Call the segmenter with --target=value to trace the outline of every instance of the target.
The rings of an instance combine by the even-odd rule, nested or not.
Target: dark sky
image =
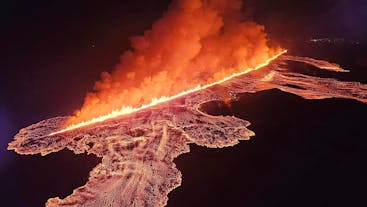
[[[81,155],[77,156],[65,151],[43,158],[39,156],[21,156],[5,150],[7,144],[20,128],[44,119],[60,115],[70,114],[82,104],[84,95],[88,92],[103,70],[111,70],[117,62],[119,57],[129,46],[129,36],[142,34],[168,8],[169,0],[143,1],[139,0],[101,1],[36,1],[15,0],[0,2],[0,25],[0,164],[1,206],[38,206],[51,196],[67,196],[72,189],[83,184],[90,169],[98,163],[98,159]],[[362,185],[366,185],[364,166],[366,154],[366,141],[363,142],[366,107],[353,101],[306,101],[291,95],[274,92],[267,92],[249,97],[259,101],[264,110],[247,110],[242,108],[255,106],[240,101],[233,109],[236,114],[252,122],[259,142],[221,150],[207,150],[193,147],[193,152],[177,161],[186,181],[181,190],[174,190],[171,206],[200,206],[189,202],[191,194],[193,201],[203,199],[201,205],[207,204],[222,206],[234,193],[241,207],[241,192],[247,193],[248,206],[291,206],[306,199],[305,206],[334,206],[351,203],[355,206],[367,206],[362,198],[367,192]],[[321,56],[340,61],[355,69],[348,77],[367,83],[366,69],[367,64],[366,46],[367,26],[367,2],[363,0],[250,0],[245,2],[245,12],[255,20],[265,25],[270,38],[280,44],[291,45],[295,53],[312,55],[312,48],[298,46],[313,37],[344,38],[362,43],[358,49],[347,47],[329,51],[315,51],[315,56]],[[247,180],[240,180],[244,176],[255,176],[259,170],[268,170],[273,169],[265,178],[268,183],[252,177],[246,189]],[[269,102],[272,98],[284,99],[283,105],[279,105],[273,117],[267,118],[265,112],[271,113]],[[215,187],[204,173],[213,174],[213,179],[222,179],[212,195],[200,194],[200,186],[207,185],[201,191],[208,191]],[[314,116],[299,112],[298,107],[315,111],[320,115]],[[351,195],[343,200],[333,200],[347,190]],[[271,146],[278,143],[269,138],[274,137],[283,137],[283,145]],[[286,115],[281,112],[286,105],[293,109]],[[208,202],[211,197],[219,198],[223,193],[223,200]],[[238,167],[240,161],[253,168]],[[292,119],[303,119],[297,126]],[[272,123],[276,116],[280,116],[282,120]],[[317,128],[309,132],[305,125]],[[318,112],[323,112],[331,118],[327,119]],[[341,186],[343,191],[330,191]],[[287,130],[283,127],[292,124],[292,129]],[[201,171],[192,166],[204,166]],[[297,180],[300,188],[294,190]],[[290,157],[301,156],[299,161]],[[229,175],[232,181],[224,182]],[[268,150],[261,153],[255,149]],[[217,161],[213,156],[221,158]],[[270,164],[265,166],[257,163]]]
[[[307,1],[283,0],[274,1],[258,0],[251,0],[255,13],[255,15],[259,21],[266,25],[270,33],[272,33],[278,37],[285,36],[292,38],[296,36],[307,37],[324,37],[328,36],[333,37],[341,37],[355,39],[365,39],[367,32],[366,24],[367,22],[367,13],[365,12],[367,8],[367,3],[362,0],[311,0]]]

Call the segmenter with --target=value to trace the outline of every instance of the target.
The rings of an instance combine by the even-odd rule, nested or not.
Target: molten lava
[[[159,20],[155,22],[150,30],[145,31],[143,35],[131,38],[131,50],[126,51],[120,58],[119,62],[111,72],[102,72],[100,81],[95,82],[94,91],[87,94],[81,108],[75,112],[68,122],[68,125],[78,124],[82,122],[88,122],[93,119],[104,119],[105,115],[110,113],[115,114],[128,113],[136,108],[144,106],[150,106],[152,101],[157,103],[167,98],[160,99],[160,97],[174,97],[187,91],[196,90],[203,86],[218,82],[234,74],[243,72],[247,68],[256,68],[282,51],[279,47],[269,46],[269,41],[263,26],[245,18],[242,8],[242,0],[174,0],[167,11]]]
[[[248,127],[250,122],[231,116],[213,116],[205,113],[199,109],[202,103],[223,100],[216,88],[231,94],[250,93],[272,89],[277,89],[309,99],[340,98],[348,98],[367,103],[367,85],[354,82],[342,82],[334,79],[309,76],[293,72],[284,68],[286,61],[297,61],[335,72],[347,72],[338,65],[321,60],[282,55],[288,51],[269,47],[264,27],[253,22],[244,20],[240,0],[174,0],[169,9],[144,35],[132,39],[132,50],[123,54],[119,63],[111,73],[102,73],[102,80],[96,83],[93,92],[88,94],[82,107],[71,117],[57,117],[45,120],[20,130],[7,148],[21,154],[39,154],[44,155],[67,148],[77,154],[90,153],[102,158],[102,162],[93,169],[86,184],[74,190],[72,194],[64,198],[51,198],[46,202],[46,207],[134,206],[141,207],[145,206],[160,207],[167,205],[168,193],[181,184],[182,176],[173,161],[178,155],[189,152],[191,144],[215,148],[232,146],[255,135]]]
[[[231,116],[213,116],[199,110],[202,103],[222,100],[223,96],[217,94],[217,87],[235,94],[247,92],[253,93],[274,88],[309,99],[340,98],[347,98],[367,103],[367,85],[356,82],[342,82],[334,79],[314,77],[292,72],[284,68],[285,59],[279,57],[277,61],[272,61],[260,71],[253,71],[237,76],[229,77],[218,86],[212,87],[208,86],[194,89],[181,96],[167,98],[153,107],[136,109],[135,113],[128,114],[70,130],[64,133],[51,134],[67,124],[68,117],[57,117],[45,120],[20,130],[13,142],[9,143],[9,149],[21,154],[35,154],[39,153],[43,155],[59,151],[66,148],[76,153],[91,153],[102,158],[102,162],[93,169],[86,184],[74,190],[72,194],[62,199],[57,197],[48,199],[46,206],[51,207],[126,206],[133,206],[144,207],[147,203],[154,207],[161,207],[167,205],[168,193],[181,184],[182,177],[172,160],[181,154],[189,152],[189,143],[213,148],[234,146],[241,140],[249,140],[255,133],[248,129],[250,122]],[[316,66],[321,68],[325,65],[314,59],[307,59],[306,63],[312,62]]]
[[[120,109],[112,111],[111,113],[94,118],[90,120],[71,125],[65,128],[55,132],[54,132],[49,135],[54,135],[89,125],[100,122],[120,116],[133,113],[159,104],[165,102],[172,100],[197,91],[208,88],[215,85],[220,84],[231,79],[245,74],[252,71],[257,70],[268,65],[272,61],[276,59],[283,54],[287,52],[285,49],[269,59],[253,68],[245,68],[242,72],[234,73],[218,81],[201,86],[199,85],[192,89],[187,90],[172,96],[168,97],[163,96],[158,98],[154,98],[150,103],[135,108],[131,106],[122,106]]]

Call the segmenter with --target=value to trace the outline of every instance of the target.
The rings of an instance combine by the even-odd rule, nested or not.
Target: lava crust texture
[[[303,59],[298,57],[286,56],[257,71],[232,79],[222,84],[187,95],[129,115],[122,116],[84,127],[54,135],[49,134],[65,127],[68,117],[60,117],[48,119],[23,129],[15,136],[15,140],[9,144],[9,148],[21,154],[40,154],[44,155],[67,148],[78,154],[87,152],[102,158],[102,163],[98,164],[90,173],[88,183],[74,190],[72,194],[63,199],[56,197],[48,200],[45,206],[81,206],[85,207],[100,206],[146,206],[157,207],[167,205],[168,193],[181,184],[181,174],[172,161],[179,155],[190,151],[188,145],[192,143],[212,148],[233,146],[241,140],[248,140],[255,133],[246,128],[251,124],[249,122],[232,116],[212,116],[200,111],[200,105],[205,102],[223,100],[223,95],[219,95],[218,88],[234,94],[247,92],[249,93],[276,88],[309,99],[320,99],[336,97],[353,99],[367,103],[367,86],[356,82],[342,82],[332,79],[314,77],[288,71],[281,66],[287,60],[306,62],[324,69],[345,72],[334,64],[330,67],[323,61],[319,61],[307,58]]]

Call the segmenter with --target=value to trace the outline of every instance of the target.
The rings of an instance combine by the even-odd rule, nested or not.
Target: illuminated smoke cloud
[[[276,52],[267,46],[267,38],[264,32],[264,27],[249,21],[244,21],[241,11],[242,7],[242,2],[238,0],[175,0],[170,6],[168,10],[144,35],[131,38],[131,45],[132,49],[121,55],[120,62],[111,73],[105,72],[101,73],[101,80],[95,83],[94,91],[86,96],[83,107],[75,113],[75,117],[70,121],[74,123],[87,120],[110,112],[123,106],[139,106],[150,102],[154,98],[172,95],[191,88],[221,79],[244,68],[255,66],[263,62]]]
[[[255,135],[248,127],[250,122],[231,116],[212,116],[199,110],[204,102],[222,101],[221,90],[232,94],[249,93],[272,89],[277,89],[309,99],[340,98],[354,99],[367,104],[367,85],[356,82],[342,82],[334,79],[314,77],[293,72],[283,68],[287,60],[301,62],[334,72],[347,72],[338,65],[321,60],[292,56],[286,56],[278,49],[269,49],[264,28],[252,22],[243,21],[241,14],[241,2],[236,0],[177,0],[172,3],[168,11],[153,27],[142,36],[132,38],[132,50],[122,55],[120,63],[112,73],[102,73],[102,80],[95,84],[95,92],[88,94],[82,107],[71,120],[69,117],[57,117],[45,120],[20,130],[7,148],[21,154],[40,154],[44,155],[67,148],[77,154],[90,153],[102,158],[102,162],[92,170],[86,184],[76,189],[66,198],[50,198],[45,205],[49,207],[134,206],[144,206],[161,207],[167,205],[168,193],[181,184],[182,175],[173,162],[174,158],[189,151],[192,144],[214,148],[232,146]],[[170,95],[213,82],[220,83],[213,87],[206,87],[173,99],[121,116],[115,116],[105,120],[58,133],[71,121],[77,122],[105,114],[124,105],[138,106],[148,103],[154,98],[164,95]],[[249,67],[256,67],[259,71],[252,70],[237,76],[231,76]]]

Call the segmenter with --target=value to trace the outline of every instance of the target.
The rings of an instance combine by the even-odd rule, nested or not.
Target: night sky
[[[167,8],[171,0],[71,1],[14,1],[0,2],[0,49],[0,207],[27,207],[42,206],[49,197],[66,197],[75,188],[86,183],[88,172],[101,161],[94,156],[76,155],[66,150],[43,157],[38,155],[28,156],[19,155],[12,151],[6,151],[7,144],[20,129],[43,119],[70,114],[82,104],[84,97],[104,70],[112,70],[119,57],[129,46],[129,37],[142,34]],[[191,153],[180,156],[175,162],[183,175],[182,186],[170,193],[168,206],[321,206],[367,206],[367,169],[365,165],[367,157],[366,123],[367,105],[350,100],[335,99],[311,101],[275,90],[252,94],[243,94],[238,102],[233,103],[231,108],[210,108],[214,111],[237,116],[252,122],[250,129],[256,132],[256,137],[231,148],[219,149],[208,149],[192,145]],[[291,54],[302,55],[334,61],[351,70],[350,74],[338,74],[316,71],[312,68],[295,64],[290,67],[316,75],[334,77],[343,80],[367,82],[367,2],[363,0],[311,0],[307,1],[285,0],[250,0],[245,2],[244,12],[250,18],[264,25],[271,41],[287,47]],[[344,38],[344,43],[332,43],[313,44],[307,41],[312,38]]]

